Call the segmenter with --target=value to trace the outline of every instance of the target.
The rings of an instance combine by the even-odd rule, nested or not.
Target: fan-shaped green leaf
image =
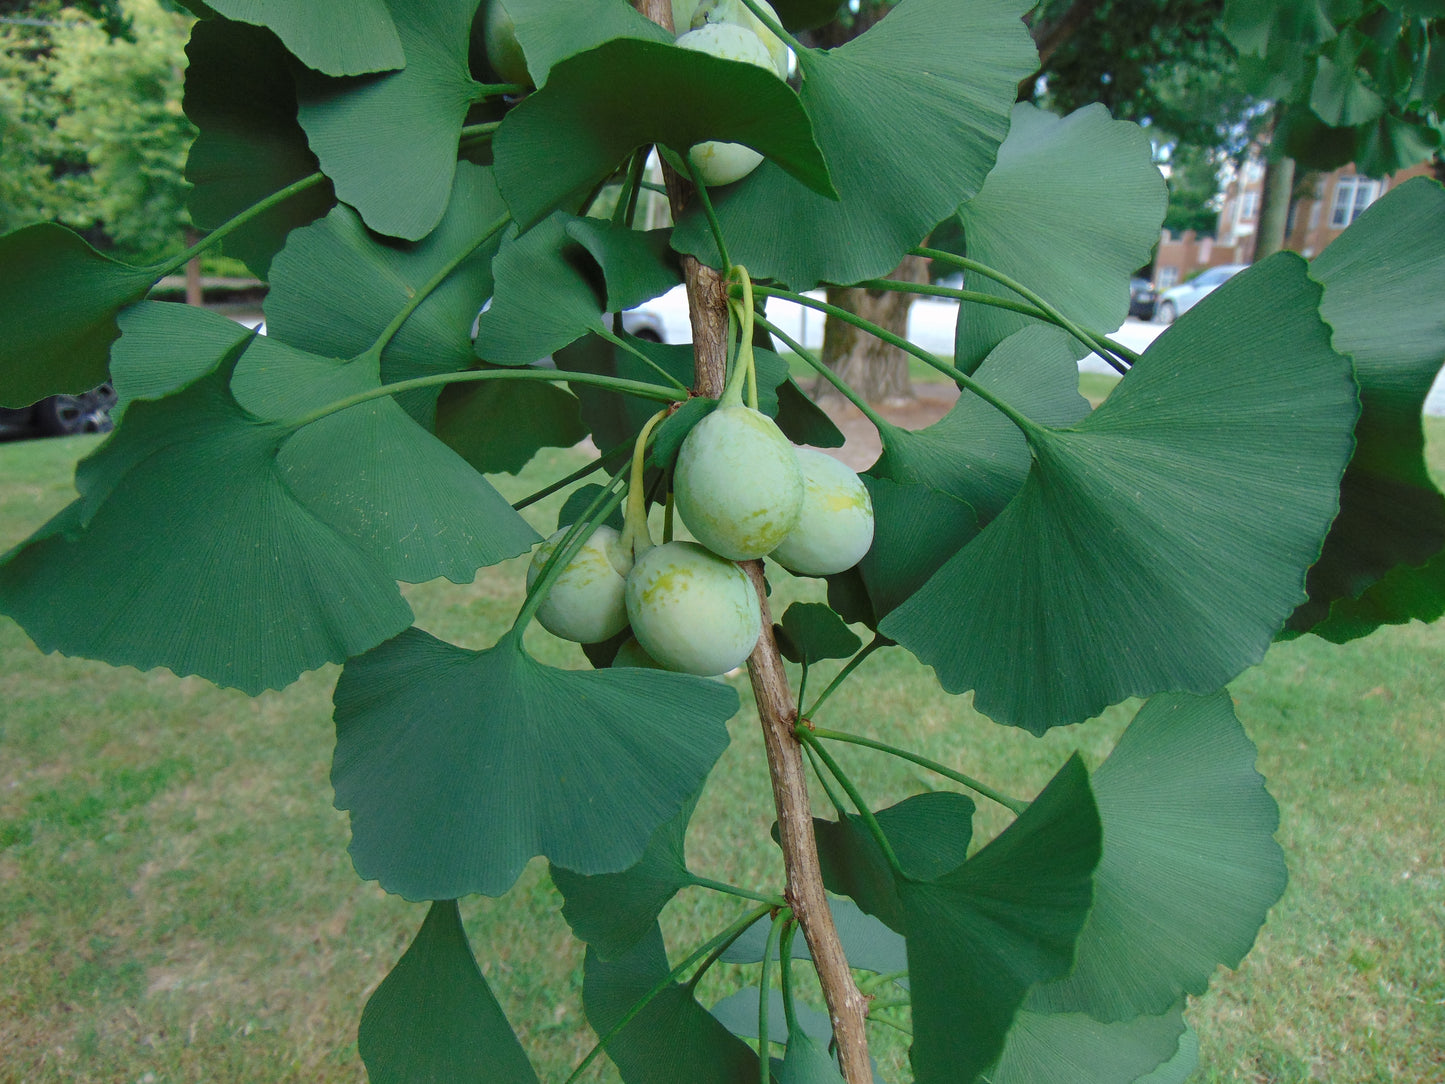
[[[275,456],[290,430],[252,418],[235,404],[228,391],[232,353],[217,371],[166,400],[131,403],[122,429],[77,468],[79,500],[8,557],[0,572],[0,608],[18,621],[41,648],[146,669],[163,666],[254,694],[288,684],[302,672],[364,652],[409,625],[410,613],[393,580],[373,559],[318,518],[297,499],[281,476]]]
[[[199,131],[187,158],[185,176],[194,186],[186,202],[193,221],[202,229],[214,229],[261,200],[320,170],[297,120],[297,101],[290,60],[280,42],[266,29],[218,18],[196,22],[186,49],[188,60],[183,109]],[[268,210],[226,237],[225,254],[241,258],[258,277],[267,278],[271,258],[280,250],[289,231],[314,221],[334,206],[335,194],[326,180]]]
[[[824,604],[798,602],[789,606],[783,616],[781,629],[787,642],[785,653],[791,661],[810,664],[826,659],[841,659],[850,657],[862,647],[861,641],[834,611]]]
[[[1421,409],[1445,357],[1445,306],[1424,303],[1424,298],[1445,297],[1445,254],[1434,240],[1445,227],[1445,188],[1424,178],[1399,186],[1374,204],[1311,264],[1311,275],[1325,287],[1321,313],[1334,330],[1334,347],[1353,358],[1363,408],[1356,429],[1357,447],[1342,482],[1341,511],[1307,580],[1310,598],[1290,619],[1291,629],[1309,631],[1334,610],[1363,616],[1390,589],[1383,586],[1370,601],[1353,601],[1396,566],[1421,566],[1445,547],[1445,502],[1432,481],[1424,457]],[[1436,592],[1426,591],[1417,610],[1405,591],[1398,611],[1387,607],[1380,617],[1395,624],[1416,617],[1429,620],[1440,613],[1431,602]],[[1402,569],[1396,580],[1403,585],[1420,575]],[[1367,632],[1379,622],[1370,620],[1354,627]]]
[[[1138,1078],[1133,1084],[1183,1084],[1192,1077],[1199,1066],[1199,1041],[1197,1033],[1186,1023],[1185,1029],[1179,1040],[1177,1051],[1174,1056],[1151,1072]]]
[[[506,0],[506,10],[513,20],[517,39],[523,50],[529,71],[538,87],[545,85],[551,69],[558,61],[593,48],[613,38],[625,37],[670,44],[673,39],[661,26],[642,15],[625,0],[570,0],[565,4],[558,4],[553,0]]]
[[[247,327],[218,314],[199,307],[166,302],[142,301],[123,310],[117,321],[122,336],[111,349],[110,372],[118,397],[111,416],[119,421],[130,402],[140,399],[159,399],[182,388],[216,368],[224,356],[254,334]]]
[[[973,507],[982,526],[995,517],[1021,489],[1032,464],[1028,443],[1015,424],[970,390],[961,390],[957,402],[939,422],[918,431],[889,426],[880,431],[884,450],[867,474],[907,485],[919,485],[951,495]],[[1053,426],[1069,426],[1089,414],[1089,404],[1079,393],[1076,357],[1066,334],[1055,328],[1036,324],[1017,331],[997,346],[974,374],[975,381],[1037,423]]]
[[[415,241],[425,237],[441,220],[451,194],[460,132],[478,86],[470,75],[468,60],[471,27],[478,0],[389,0],[406,58],[405,68],[385,74],[341,81],[307,71],[298,73],[299,118],[310,145],[340,199],[356,208],[369,227],[380,233]]]
[[[1322,55],[1317,60],[1317,67],[1309,99],[1310,108],[1325,124],[1336,127],[1352,127],[1365,124],[1378,118],[1385,112],[1385,101],[1362,80],[1354,57],[1348,58],[1345,62]]]
[[[916,795],[874,814],[908,878],[926,881],[940,877],[963,865],[971,839],[974,804],[968,797],[948,791]],[[840,821],[813,819],[824,883],[830,892],[851,897],[865,913],[873,915],[895,930],[906,933],[897,879],[861,816],[850,815]]]
[[[210,7],[227,18],[270,28],[296,57],[308,66],[331,76],[357,75],[400,68],[408,61],[385,0],[313,0],[301,5],[289,0],[206,0]],[[392,5],[404,23],[411,6],[401,1]]]
[[[606,1050],[628,1084],[755,1084],[759,1077],[757,1053],[731,1033],[696,1001],[689,987],[672,982],[608,1042]],[[599,1035],[607,1035],[637,1003],[669,975],[670,969],[660,930],[654,925],[651,933],[620,958],[606,963],[590,948],[584,961],[584,1004],[589,1023]]]
[[[1109,331],[1121,325],[1128,314],[1131,274],[1150,259],[1166,209],[1167,191],[1146,132],[1134,123],[1113,120],[1103,105],[1092,105],[1061,118],[1024,103],[1014,106],[1009,134],[999,149],[997,161],[977,195],[960,208],[969,257],[989,265],[1029,287],[1067,317],[1084,326]],[[1013,332],[1035,324],[1031,318],[999,308],[963,304],[957,329],[955,364],[969,372]],[[968,288],[1015,300],[1012,292],[984,276],[970,275]],[[1090,349],[1069,338],[1067,347],[1076,359]]]
[[[684,851],[686,831],[697,801],[696,796],[686,802],[679,814],[657,829],[638,863],[619,873],[583,876],[555,865],[551,867],[552,880],[565,899],[562,912],[575,936],[589,944],[601,960],[610,960],[625,953],[654,929],[659,914],[677,892],[695,881],[686,866]]]
[[[766,155],[825,200],[831,191],[826,165],[813,139],[812,128],[797,95],[773,74],[745,62],[730,61],[655,41],[615,39],[556,64],[547,85],[510,111],[493,141],[498,181],[517,221],[524,230],[542,219],[574,191],[589,188],[610,174],[635,148],[655,143],[683,153],[696,143],[714,139],[746,144]]]
[[[1072,429],[1030,428],[1034,464],[1023,489],[1009,506],[879,627],[932,667],[950,692],[974,687],[976,707],[992,718],[1036,731],[1089,718],[1109,704],[1166,689],[1210,692],[1262,657],[1275,632],[1302,597],[1305,570],[1315,561],[1338,504],[1339,480],[1352,449],[1357,399],[1347,360],[1334,352],[1318,313],[1319,293],[1298,257],[1281,253],[1229,281],[1162,335],[1101,406]]]
[[[480,472],[517,474],[542,447],[571,447],[588,435],[580,419],[578,400],[565,389],[551,383],[539,381],[494,380],[450,385],[441,395],[436,408],[437,436]],[[528,419],[525,427],[514,424],[518,418]]]
[[[1074,971],[1064,980],[1034,990],[1028,1007],[1046,1012],[1081,1012],[1107,1023],[1163,1013],[1185,994],[1202,994],[1219,964],[1236,967],[1251,947],[1270,907],[1282,896],[1287,879],[1283,852],[1272,836],[1279,823],[1278,809],[1254,766],[1256,751],[1235,717],[1227,691],[1205,698],[1165,693],[1148,701],[1091,780],[1104,829],[1104,852],[1095,876],[1095,905],[1079,941]]]
[[[1100,824],[1082,761],[1072,757],[1026,811],[1008,828],[957,870],[930,881],[900,880],[898,886],[907,938],[914,1041],[910,1054],[917,1084],[973,1080],[1001,1055],[1009,1028],[1030,986],[1062,977],[1072,966],[1075,942],[1092,903],[1091,876],[1100,854]]]
[[[789,1033],[787,1047],[781,1070],[777,1074],[778,1084],[846,1084],[835,1060],[825,1051],[829,1037],[820,1037],[822,1045],[802,1029]]]
[[[985,0],[964,5],[952,0],[909,0],[856,39],[833,51],[805,49],[798,54],[802,98],[840,200],[826,199],[767,160],[746,178],[712,195],[731,257],[757,277],[774,278],[800,290],[824,281],[846,284],[889,273],[906,251],[980,189],[1006,133],[1019,81],[1037,69],[1038,55],[1021,21],[1029,0]],[[715,265],[718,259],[706,221],[696,209],[675,230],[674,246]]]
[[[410,947],[368,1000],[362,1015],[357,1038],[358,1048],[372,1084],[412,1084],[419,1081],[446,1081],[450,1084],[536,1084],[538,1077],[476,963],[454,900],[434,902]]]
[[[525,366],[563,347],[600,325],[604,311],[623,311],[668,291],[679,283],[679,274],[668,258],[667,230],[635,231],[557,212],[520,236],[510,230],[492,265],[497,286],[490,306],[477,321],[476,355],[496,364]]]
[[[300,428],[284,445],[277,460],[283,479],[314,514],[366,548],[395,578],[416,584],[443,576],[455,583],[470,583],[478,570],[526,552],[541,538],[476,469],[421,427],[392,399],[378,399],[351,407]]]
[[[1180,1006],[1162,1014],[1107,1024],[1078,1013],[1041,1013],[1023,1009],[1017,1014],[998,1063],[982,1075],[982,1084],[1131,1084],[1175,1057],[1186,1027]]]
[[[0,406],[24,407],[54,393],[82,393],[106,382],[108,349],[119,333],[115,317],[123,307],[142,298],[159,276],[157,268],[136,268],[105,258],[73,232],[55,224],[39,223],[0,237],[0,323],[6,330],[0,337]]]
[[[758,1033],[759,1011],[759,993],[757,985],[744,987],[711,1006],[710,1013],[734,1035],[744,1040],[756,1040]],[[833,1037],[828,1015],[798,1001],[794,1007],[801,1034],[811,1034],[826,1043]],[[770,1042],[781,1043],[787,1041],[788,1029],[780,991],[773,989],[769,991],[768,1013]],[[795,950],[792,957],[800,958]],[[765,920],[764,927],[772,925]]]
[[[346,665],[335,691],[337,743],[332,772],[337,807],[351,812],[353,860],[360,874],[409,899],[447,898],[474,893],[500,895],[509,889],[530,857],[540,854],[568,869],[587,874],[618,873],[639,861],[655,831],[696,794],[727,741],[725,722],[737,710],[737,694],[726,685],[679,674],[633,668],[569,672],[545,666],[526,655],[515,631],[487,651],[465,651],[413,629]]]
[[[469,334],[482,300],[492,292],[491,258],[500,242],[500,234],[478,247],[478,243],[505,213],[489,169],[459,162],[446,215],[436,230],[424,240],[415,244],[381,240],[371,233],[349,207],[337,207],[320,222],[294,232],[274,262],[271,289],[265,304],[269,336],[313,354],[344,358],[360,355],[440,272],[453,268],[444,282],[421,302],[383,352],[381,376],[386,383],[468,369],[476,363]],[[421,390],[402,401],[423,424],[429,423],[437,392]]]

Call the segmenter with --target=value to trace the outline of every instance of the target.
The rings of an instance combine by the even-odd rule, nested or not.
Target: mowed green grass
[[[366,1079],[355,1050],[355,1026],[365,999],[404,949],[425,911],[358,880],[347,858],[347,819],[331,807],[329,696],[336,668],[305,676],[289,689],[252,699],[193,680],[40,654],[11,621],[0,625],[0,1081],[353,1082]],[[1239,713],[1260,748],[1259,764],[1280,804],[1292,883],[1243,968],[1226,974],[1189,1011],[1203,1042],[1202,1082],[1436,1082],[1445,1077],[1445,907],[1441,783],[1445,776],[1445,626],[1409,625],[1339,648],[1309,638],[1281,645],[1233,686]],[[822,724],[904,743],[1016,794],[1032,794],[1075,747],[1097,764],[1133,713],[1129,704],[1041,739],[991,724],[939,689],[927,670],[896,648],[873,657],[819,715]],[[543,865],[536,861],[506,898],[465,901],[464,913],[480,962],[545,1081],[558,1083],[593,1042],[579,1011],[582,948],[569,938]],[[772,819],[764,764],[744,680],[734,678],[745,703],[695,818],[688,854],[696,872],[756,889],[776,889],[781,867],[766,834]],[[69,500],[71,467],[94,438],[0,445],[0,553]],[[429,584],[407,589],[423,628],[469,646],[486,646],[508,624],[522,597],[522,562],[487,570],[473,585]],[[939,784],[921,770],[847,747],[837,753],[878,806]],[[663,917],[676,950],[720,928],[742,909],[736,901],[692,888]],[[576,452],[549,452],[502,488],[514,499],[581,462]],[[877,1049],[888,1080],[905,1079],[905,1039],[878,1027]],[[548,662],[580,666],[577,650],[533,628],[528,644]],[[717,999],[748,978],[740,969],[720,968],[702,992]],[[815,587],[780,577],[774,602],[818,595]],[[1434,467],[1445,475],[1445,422],[1429,422]],[[986,839],[1007,821],[999,810],[981,802],[979,835]],[[539,528],[552,527],[556,499],[533,509]],[[615,1079],[603,1061],[585,1079]]]

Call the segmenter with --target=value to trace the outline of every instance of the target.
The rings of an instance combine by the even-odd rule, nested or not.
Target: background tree
[[[122,4],[91,4],[88,10],[34,5],[24,21],[0,25],[0,124],[4,125],[0,190],[0,222],[9,230],[36,220],[60,220],[126,260],[145,262],[181,250],[190,221],[184,207],[188,187],[183,176],[186,155],[195,130],[181,110],[185,43],[193,18],[163,8],[156,0],[128,0]]]

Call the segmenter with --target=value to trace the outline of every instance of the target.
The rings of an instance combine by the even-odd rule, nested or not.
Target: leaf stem
[[[798,1029],[792,987],[792,944],[798,928],[795,916],[790,913],[782,934],[779,952],[780,982],[785,1021],[790,1037]]]
[[[512,504],[513,509],[519,511],[582,479],[604,467],[607,461],[628,450],[631,446],[631,442],[626,442],[604,452],[584,466],[555,481]]]
[[[911,762],[952,780],[1009,809],[1017,815],[1021,814],[1030,806],[1027,801],[1010,797],[971,777],[921,755],[874,739],[821,728],[815,728],[810,732],[817,738],[857,745],[883,752]]]
[[[882,1016],[874,1016],[870,1015],[868,1018],[870,1022],[879,1023],[899,1031],[912,1038],[913,1032],[911,1028],[901,1023]]]
[[[766,942],[760,969],[759,985],[758,1032],[758,1051],[760,1084],[771,1084],[771,1067],[769,1045],[769,1021],[770,996],[769,969],[772,956],[778,944],[782,928],[792,912],[784,910],[774,915]]]
[[[693,886],[709,889],[739,898],[766,904],[772,907],[787,907],[786,901],[782,896],[761,894],[733,885],[704,877],[691,876],[687,883]]]
[[[815,776],[825,792],[830,802],[840,818],[846,815],[846,807],[833,788],[828,775],[814,748],[803,742],[803,747],[813,769]]]
[[[627,176],[624,182],[624,187],[619,191],[618,200],[611,219],[613,225],[619,227],[625,226],[630,228],[637,204],[640,183],[645,165],[647,147],[634,151]]]
[[[959,386],[973,393],[1003,414],[1028,436],[1040,433],[1041,427],[1020,413],[971,377],[952,365],[942,361],[910,341],[874,323],[834,305],[799,293],[774,287],[758,286],[757,292],[769,296],[777,296],[814,309],[850,324],[885,342],[898,348],[951,377]]]
[[[627,353],[641,361],[652,369],[681,392],[688,393],[688,387],[665,370],[665,369],[639,349],[605,326],[600,329],[594,329],[596,334],[619,349]]]
[[[646,449],[655,427],[668,416],[669,411],[663,410],[652,416],[644,425],[636,438],[630,465],[630,479],[624,525],[620,543],[623,553],[633,558],[639,557],[653,546],[647,519],[647,495],[644,488]]]
[[[198,242],[177,256],[154,267],[158,277],[173,273],[183,267],[190,260],[213,246],[260,215],[288,199],[320,184],[328,179],[319,170],[282,188],[252,205],[209,233]]]
[[[669,988],[694,963],[711,953],[714,957],[703,964],[689,982],[691,986],[731,944],[756,922],[772,910],[771,906],[761,906],[749,912],[726,929],[699,947],[646,994],[631,1006],[621,1019],[604,1034],[567,1078],[563,1084],[573,1084],[614,1038],[654,999]]]
[[[875,633],[874,638],[848,661],[802,717],[811,720],[819,708],[868,656],[881,647],[889,646],[894,642],[880,634]]]
[[[505,228],[512,220],[511,212],[506,212],[489,225],[475,241],[440,267],[430,280],[412,294],[405,305],[382,331],[375,342],[364,353],[379,357],[405,323],[416,310],[460,265]]]
[[[870,808],[852,781],[828,752],[822,746],[812,732],[804,726],[799,726],[796,731],[799,740],[813,749],[848,795],[850,800],[874,837],[895,876],[901,879],[908,879],[901,866],[895,852]]]
[[[722,267],[720,268],[725,274],[730,272],[733,266],[726,247],[720,223],[699,170],[688,154],[684,153],[680,158],[685,163],[717,246]]]
[[[662,402],[682,402],[687,396],[656,385],[597,374],[567,372],[526,368],[497,368],[482,370],[466,370],[454,373],[434,374],[380,386],[343,398],[300,418],[282,423],[291,428],[300,428],[358,404],[422,388],[457,383],[477,382],[495,379],[538,380],[592,385]]]
[[[524,630],[532,619],[553,585],[593,533],[597,525],[606,519],[622,501],[624,491],[618,486],[626,468],[620,468],[594,498],[583,513],[568,529],[562,540],[553,548],[527,593],[525,600],[512,626],[512,631]]]
[[[856,407],[881,431],[894,427],[874,411],[869,406],[855,391],[820,360],[762,315],[756,317],[758,325],[780,340],[834,387],[845,398]]]
[[[909,250],[911,254],[948,263],[967,271],[972,271],[991,279],[1037,306],[1050,321],[1067,331],[1091,351],[1097,348],[1099,336],[1083,329],[1065,316],[1032,290],[1001,272],[981,262],[936,249],[919,246]],[[1127,371],[1109,358],[1107,352],[1104,357],[1121,372]]]
[[[771,16],[754,0],[742,0],[745,5],[766,27],[800,56],[808,50],[780,24],[776,19]]]

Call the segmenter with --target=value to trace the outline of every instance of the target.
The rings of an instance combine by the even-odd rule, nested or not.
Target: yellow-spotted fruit
[[[789,71],[789,50],[786,44],[740,0],[673,0],[674,27],[678,34],[697,29],[707,24],[730,23],[751,31],[759,38],[768,51],[779,78],[786,79]],[[759,7],[776,22],[781,23],[776,12],[767,0],[757,0]],[[678,21],[679,14],[687,14],[686,24]]]
[[[844,571],[858,563],[871,547],[874,530],[874,516],[869,493],[859,476],[845,464],[825,453],[809,448],[796,448],[795,452],[804,476],[804,494],[799,522],[769,556],[794,573],[811,576],[824,576]]]
[[[750,30],[735,24],[719,22],[706,24],[679,37],[676,44],[683,48],[699,51],[725,59],[750,63],[777,74],[773,59],[761,39]],[[689,159],[706,185],[710,187],[733,183],[751,173],[764,157],[754,150],[741,144],[713,140],[696,144],[689,150]]]
[[[640,556],[626,581],[626,609],[636,638],[646,653],[667,669],[705,676],[721,675],[740,665],[750,654],[761,632],[761,612],[752,582],[739,566],[692,542],[674,541],[652,548]]]
[[[593,643],[605,640],[622,631],[628,624],[624,594],[627,575],[631,568],[631,559],[622,546],[620,533],[609,526],[598,526],[581,548],[553,582],[535,616],[543,627],[559,637],[581,643]],[[549,557],[568,532],[565,527],[540,544],[534,553],[527,575],[527,587],[531,588]]]
[[[757,559],[771,552],[796,526],[802,507],[805,481],[793,446],[767,415],[743,405],[727,405],[726,401],[696,425],[685,438],[678,455],[673,484],[676,510],[693,536],[714,553],[734,561]]]

